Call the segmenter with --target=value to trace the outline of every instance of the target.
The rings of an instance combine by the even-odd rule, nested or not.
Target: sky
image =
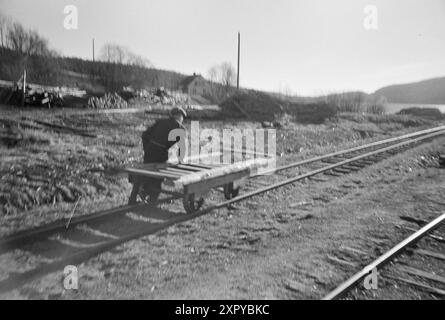
[[[241,32],[241,56],[240,83],[242,87],[304,95],[316,95],[349,90],[361,90],[369,93],[389,84],[404,83],[445,75],[445,0],[220,0],[0,0],[0,12],[20,22],[27,27],[35,29],[49,40],[50,46],[64,55],[92,59],[92,38],[95,38],[96,56],[105,42],[114,42],[128,47],[134,52],[147,58],[158,68],[176,71],[187,74],[198,73],[206,76],[211,65],[227,61],[237,66],[237,32]],[[78,10],[78,29],[64,29],[64,8],[68,5],[74,5]],[[364,8],[369,5],[378,10],[371,13]],[[364,22],[371,22],[374,28],[365,28]]]

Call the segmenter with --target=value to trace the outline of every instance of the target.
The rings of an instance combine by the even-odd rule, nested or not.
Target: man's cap
[[[182,114],[185,119],[187,116],[187,114],[185,110],[181,107],[175,107],[170,111],[170,115],[173,116],[177,114]]]

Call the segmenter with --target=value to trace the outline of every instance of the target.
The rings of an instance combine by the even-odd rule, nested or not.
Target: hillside
[[[336,115],[337,111],[337,107],[333,104],[329,104],[323,101],[299,103],[284,99],[279,98],[275,95],[271,95],[260,91],[250,90],[244,90],[233,95],[220,104],[223,114],[229,117],[240,117],[256,121],[273,122],[273,126],[280,126],[282,122],[286,122],[289,118],[300,123],[310,123],[317,124],[322,123],[327,119]]]
[[[389,102],[398,103],[409,103],[432,104],[445,104],[445,76],[440,78],[435,78],[412,83],[387,86],[376,91],[375,94],[385,96]]]
[[[33,55],[27,56],[19,55],[8,49],[4,48],[0,48],[0,80],[17,81],[25,68],[27,71],[27,78],[28,82],[53,86],[62,86],[75,87],[96,93],[103,93],[107,91],[120,89],[124,86],[131,85],[136,88],[155,87],[163,86],[167,88],[176,88],[180,82],[186,77],[176,72],[138,66],[104,62],[98,61],[94,62],[77,58],[52,56],[43,56]]]

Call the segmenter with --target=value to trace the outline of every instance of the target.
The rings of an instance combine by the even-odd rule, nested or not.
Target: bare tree
[[[101,49],[100,60],[112,63],[133,65],[143,67],[151,67],[152,65],[150,61],[146,58],[136,54],[130,51],[127,47],[112,43],[106,43]]]
[[[26,52],[24,52],[28,55],[38,55],[47,56],[50,54],[50,50],[48,48],[48,40],[45,39],[40,36],[36,31],[32,30],[30,30],[27,34],[27,38],[25,44],[25,48]]]
[[[227,62],[223,62],[223,63],[215,65],[210,68],[208,72],[208,78],[211,83],[211,92],[212,98],[216,101],[220,101],[228,96],[232,92],[236,82],[236,73],[235,69],[231,63]]]
[[[148,68],[153,67],[153,66],[149,59],[146,58],[142,56],[129,52],[127,59],[127,62],[128,64],[140,67],[146,67]]]
[[[26,32],[22,25],[17,22],[14,22],[8,30],[7,39],[8,47],[14,51],[18,53],[23,53],[24,51],[25,44]]]
[[[11,18],[4,15],[0,13],[0,46],[4,48],[7,47],[7,37],[8,31],[11,26],[12,22]]]
[[[119,90],[123,84],[122,83],[122,77],[121,73],[123,69],[124,65],[128,65],[140,67],[152,67],[152,65],[148,59],[134,53],[124,46],[113,43],[107,43],[102,46],[100,52],[99,59],[107,63],[104,69],[98,71],[100,77],[105,81],[104,85],[110,90]]]
[[[365,110],[367,113],[378,114],[384,114],[386,111],[386,106],[388,102],[386,98],[383,96],[378,96],[374,94],[371,94],[366,98],[365,103]]]
[[[277,96],[283,99],[291,99],[294,95],[291,88],[287,85],[280,84],[276,93]]]
[[[343,92],[339,93],[336,93],[326,96],[326,102],[333,105],[337,107],[339,111],[344,112],[362,112],[366,111],[365,108],[365,101],[366,95],[362,92]]]
[[[210,93],[211,97],[215,102],[219,102],[221,98],[223,89],[222,85],[220,84],[219,73],[219,69],[217,65],[214,65],[209,69],[208,74],[208,78],[210,82]]]
[[[223,63],[216,65],[213,66],[209,69],[208,73],[209,79],[213,82],[218,83],[222,85],[227,88],[235,85],[236,79],[236,72],[232,64],[228,62],[223,62]]]
[[[234,86],[236,82],[236,73],[235,69],[231,63],[227,62],[223,62],[220,66],[221,83],[228,89],[229,88]]]
[[[100,59],[107,62],[114,63],[123,63],[124,58],[124,54],[125,48],[116,44],[110,43],[106,43],[102,48],[101,50]]]
[[[218,82],[218,69],[216,65],[214,66],[212,66],[208,71],[208,79],[213,82],[216,83]]]
[[[49,48],[47,39],[40,36],[37,31],[24,28],[19,22],[12,22],[6,18],[0,17],[0,35],[2,47],[10,49],[18,54],[27,56],[32,55],[48,56],[51,52]]]

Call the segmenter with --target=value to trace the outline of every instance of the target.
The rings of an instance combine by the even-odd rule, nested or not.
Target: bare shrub
[[[344,92],[342,93],[338,93],[327,95],[325,99],[327,103],[336,107],[339,112],[368,113],[375,114],[384,114],[386,111],[385,106],[387,102],[384,97],[372,95],[368,95],[362,92]]]
[[[223,62],[223,63],[215,65],[210,68],[208,72],[208,78],[210,82],[210,90],[209,97],[213,102],[218,103],[224,100],[229,97],[233,93],[236,80],[236,73],[235,69],[231,63],[227,62]]]

